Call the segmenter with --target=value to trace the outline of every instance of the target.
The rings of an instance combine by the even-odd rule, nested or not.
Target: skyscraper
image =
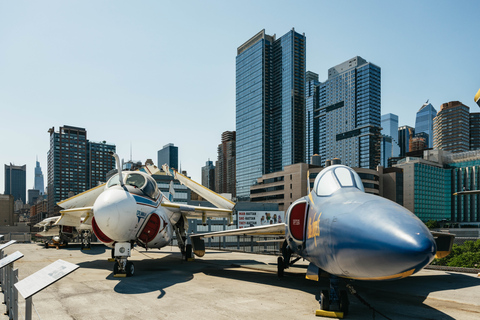
[[[215,166],[214,166],[212,161],[208,160],[210,161],[207,161],[205,166],[201,168],[202,174],[202,182],[201,180],[202,185],[211,190],[215,191]]]
[[[469,108],[458,101],[450,101],[452,102],[445,103],[441,105],[440,110],[434,119],[434,136],[433,147],[436,149],[440,149],[453,152],[462,152],[470,150],[470,137],[469,124],[470,120],[469,115]]]
[[[44,178],[40,164],[37,160],[36,162],[36,165],[34,173],[34,189],[39,191],[39,194],[44,194]]]
[[[470,150],[480,150],[480,113],[470,113],[469,117],[470,129]]]
[[[400,157],[405,157],[406,153],[410,151],[410,144],[409,146],[410,141],[413,137],[415,134],[415,128],[406,125],[398,128],[398,139],[400,150]]]
[[[428,101],[422,105],[422,106],[419,110],[416,115],[415,128],[415,132],[416,134],[424,132],[428,135],[428,148],[433,148],[433,120],[437,113],[436,109]]]
[[[221,144],[218,145],[217,152],[217,159],[215,169],[215,191],[219,193],[230,193],[234,198],[236,195],[236,131],[224,131],[221,136]]]
[[[381,68],[357,56],[328,70],[328,78],[323,84],[319,85],[319,152],[323,165],[327,159],[339,158],[343,164],[355,167],[375,169],[380,162],[381,125],[380,121],[381,95]]]
[[[265,30],[261,31],[237,49],[236,66],[236,107],[237,149],[236,154],[237,160],[236,169],[237,189],[237,200],[248,200],[251,186],[264,174],[281,170],[284,166],[305,161],[305,55],[306,37],[292,30],[279,38],[265,34]]]
[[[310,158],[314,155],[319,153],[319,132],[318,119],[319,93],[319,87],[320,83],[318,80],[318,74],[307,70],[305,79],[306,85],[306,137],[305,141],[306,145],[306,152],[305,159],[307,163],[310,163]]]
[[[115,153],[116,149],[116,146],[112,144],[107,144],[106,141],[100,142],[96,142],[88,141],[88,145],[87,154],[88,159],[87,164],[88,164],[87,169],[88,177],[87,175],[88,184],[87,189],[93,188],[97,186],[102,183],[106,182],[106,176],[108,172],[116,167],[115,159],[110,154],[111,152]]]
[[[388,159],[392,157],[398,157],[400,152],[400,148],[398,142],[398,116],[392,113],[388,113],[381,116],[382,135],[381,154],[381,165],[388,168]]]
[[[4,179],[5,185],[5,195],[13,195],[14,201],[21,200],[25,204],[27,199],[26,198],[26,165],[20,166],[16,166],[10,163],[10,165],[5,165],[5,181]]]
[[[158,151],[157,156],[157,161],[158,167],[160,167],[165,164],[166,164],[171,168],[173,168],[177,170],[180,170],[178,166],[178,147],[174,146],[173,142],[168,144],[162,147],[162,149]]]
[[[106,182],[106,173],[115,168],[115,159],[108,154],[109,150],[115,152],[115,146],[111,144],[90,142],[87,139],[87,132],[85,128],[80,128],[66,125],[60,128],[57,133],[53,127],[48,130],[50,137],[50,149],[47,156],[48,162],[48,211],[49,215],[54,214],[56,203],[68,198],[71,194],[76,195],[98,185],[98,182]]]

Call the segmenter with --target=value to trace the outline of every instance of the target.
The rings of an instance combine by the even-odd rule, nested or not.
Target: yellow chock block
[[[84,248],[81,250],[91,250],[91,248]]]
[[[125,274],[119,273],[121,274],[115,274],[114,277],[117,278],[122,278],[126,277],[126,274]]]
[[[107,260],[110,262],[114,262],[116,260],[113,258],[108,258]]]
[[[195,261],[195,258],[187,258],[187,261],[192,262],[190,261]]]
[[[316,311],[315,315],[318,316],[326,317],[343,319],[344,316],[344,312],[334,311],[316,310]]]

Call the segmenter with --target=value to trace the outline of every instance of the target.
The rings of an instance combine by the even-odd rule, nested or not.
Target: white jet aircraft
[[[65,219],[63,225],[56,224],[60,216],[46,218],[33,226],[35,227],[43,229],[35,235],[37,236],[46,238],[48,239],[44,242],[46,248],[51,247],[56,247],[57,249],[60,247],[68,246],[68,243],[73,241],[79,233],[82,237],[82,242],[81,249],[90,249],[90,239],[91,225],[84,224],[80,218],[74,222],[67,222]]]
[[[112,253],[115,260],[113,271],[115,277],[131,276],[135,273],[132,261],[127,261],[134,244],[147,248],[161,248],[167,245],[172,241],[174,231],[179,246],[186,259],[191,255],[191,245],[186,245],[188,224],[187,218],[202,218],[203,222],[208,217],[229,218],[229,223],[233,223],[232,211],[235,204],[210,190],[191,181],[192,184],[196,184],[198,193],[218,208],[214,208],[185,205],[171,202],[159,190],[155,181],[150,175],[160,170],[154,166],[149,166],[144,169],[147,173],[139,171],[120,171],[104,185],[97,187],[58,203],[62,207],[61,216],[55,224],[60,225],[68,225],[68,223],[77,223],[81,219],[83,224],[90,224],[97,238],[109,247],[113,249]],[[110,154],[116,158],[117,167],[121,168],[119,157],[115,153]]]

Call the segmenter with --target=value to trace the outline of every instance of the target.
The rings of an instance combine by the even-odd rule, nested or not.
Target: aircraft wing
[[[81,193],[62,201],[57,203],[61,207],[65,209],[79,208],[88,207],[92,207],[94,203],[97,198],[104,190],[105,184],[101,185],[93,188]]]
[[[54,226],[48,230],[39,232],[34,235],[44,237],[49,237],[58,236],[59,234],[59,228],[58,226]]]
[[[166,164],[161,167],[164,172],[178,180],[187,187],[195,192],[214,205],[218,208],[223,208],[232,210],[236,204],[202,185],[194,181],[182,174],[173,169],[169,168]],[[160,171],[156,166],[147,165],[144,169],[146,172],[152,175]]]
[[[55,225],[61,225],[74,227],[79,228],[83,225],[91,225],[91,221],[93,217],[93,206],[87,207],[68,209],[60,211],[61,215],[56,222]]]
[[[174,212],[178,212],[184,214],[189,218],[193,218],[206,219],[207,217],[216,218],[229,218],[230,220],[229,224],[233,223],[232,218],[232,210],[219,208],[197,206],[187,205],[169,202],[164,202],[160,205],[166,208],[170,211]]]
[[[58,220],[59,216],[55,216],[55,217],[46,218],[33,226],[39,228],[46,227],[54,225],[57,220]]]
[[[453,194],[454,196],[461,195],[471,195],[480,194],[480,190],[471,190],[467,191],[460,191]]]
[[[193,234],[189,237],[208,238],[220,236],[226,236],[249,235],[271,235],[284,236],[285,232],[286,224],[282,223],[275,224],[237,229],[213,232],[200,234]]]

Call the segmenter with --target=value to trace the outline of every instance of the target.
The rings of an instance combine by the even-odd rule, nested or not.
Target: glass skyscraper
[[[36,165],[34,173],[34,189],[39,191],[40,194],[44,194],[44,178],[40,164],[37,160],[36,162]]]
[[[284,166],[305,161],[305,55],[306,37],[293,29],[280,38],[265,34],[265,30],[261,31],[237,49],[236,66],[236,131],[237,139],[236,150],[237,162],[236,166],[237,200],[248,200],[250,192],[249,188],[264,174],[282,170]]]
[[[174,146],[173,142],[169,144],[165,145],[162,149],[157,152],[157,164],[160,169],[162,165],[166,164],[171,168],[173,168],[180,172],[180,170],[178,166],[178,147]]]
[[[415,133],[415,128],[406,125],[398,128],[398,135],[400,151],[399,157],[405,157],[406,153],[409,152],[410,146],[410,139],[414,137]]]
[[[436,117],[437,113],[436,109],[427,101],[419,110],[416,115],[415,128],[415,133],[417,134],[423,132],[428,133],[428,148],[433,148],[433,119]]]
[[[381,154],[381,165],[388,168],[388,159],[392,157],[398,157],[400,152],[400,148],[398,142],[398,116],[392,113],[388,113],[381,116],[382,133]]]
[[[381,69],[377,66],[357,56],[328,70],[328,79],[323,83],[319,85],[319,112],[318,116],[319,134],[319,149],[322,165],[329,159],[339,158],[342,164],[354,167],[375,169],[380,162],[381,125],[380,120],[381,96]]]
[[[14,201],[21,200],[25,204],[27,200],[26,197],[26,165],[20,166],[16,166],[10,163],[10,165],[5,165],[5,181],[4,179],[5,187],[5,195],[14,195]]]
[[[306,162],[310,164],[310,160],[311,156],[319,153],[319,133],[318,118],[319,94],[320,90],[319,89],[320,82],[318,80],[318,74],[314,73],[308,70],[306,73],[306,140],[305,138],[306,145],[306,154],[305,158]]]

